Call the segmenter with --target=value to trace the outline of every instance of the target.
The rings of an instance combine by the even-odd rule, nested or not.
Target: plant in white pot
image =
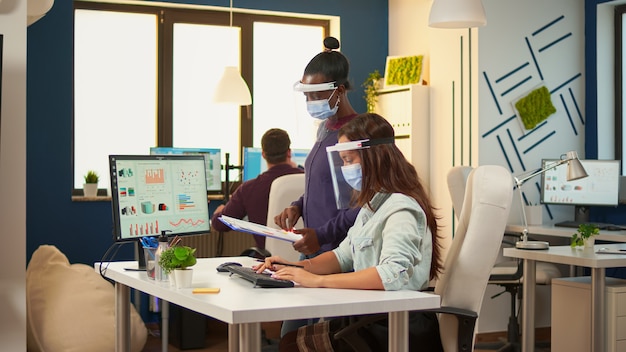
[[[170,280],[174,279],[176,288],[187,288],[191,287],[192,277],[193,270],[189,268],[197,263],[195,256],[196,249],[187,246],[177,245],[172,247],[171,247],[161,253],[159,261],[159,264],[167,274],[171,274],[173,271],[173,275],[170,275]]]
[[[579,247],[577,248],[588,247],[593,247],[595,242],[594,236],[597,236],[599,233],[599,227],[595,224],[589,224],[583,223],[579,225],[577,232],[572,235],[570,245],[574,248]]]
[[[91,170],[90,169],[84,177],[83,192],[85,197],[96,197],[97,195],[99,176],[95,171]]]

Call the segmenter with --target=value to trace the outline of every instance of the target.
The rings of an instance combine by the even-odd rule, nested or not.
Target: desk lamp
[[[522,240],[516,243],[516,248],[521,249],[547,249],[549,246],[548,242],[540,241],[528,241],[528,227],[523,198],[521,189],[521,185],[528,180],[549,170],[566,163],[568,164],[567,177],[566,176],[567,181],[571,181],[583,178],[589,176],[580,162],[576,151],[570,151],[565,154],[561,155],[560,160],[553,163],[543,168],[533,172],[529,175],[521,177],[514,177],[515,184],[520,196],[523,223],[524,227],[522,233]]]

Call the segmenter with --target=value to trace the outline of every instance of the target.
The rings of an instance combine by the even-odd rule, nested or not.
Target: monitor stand
[[[135,244],[135,258],[137,258],[137,267],[135,268],[124,268],[125,270],[130,271],[145,271],[146,269],[145,251],[140,243],[140,241],[136,241]]]
[[[590,218],[590,208],[587,206],[582,206],[579,205],[575,206],[575,212],[574,221],[577,223],[588,223]]]
[[[135,247],[137,255],[138,261],[138,266],[137,266],[139,270],[146,270],[145,252],[141,244],[140,245],[140,241],[136,241],[135,243]]]

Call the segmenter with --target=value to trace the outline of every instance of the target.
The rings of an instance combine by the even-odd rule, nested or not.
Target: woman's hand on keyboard
[[[257,273],[261,273],[265,270],[275,271],[279,269],[280,268],[278,265],[273,263],[289,263],[279,256],[272,256],[270,257],[266,257],[264,261],[261,263],[255,266],[253,266],[253,269],[257,271]]]

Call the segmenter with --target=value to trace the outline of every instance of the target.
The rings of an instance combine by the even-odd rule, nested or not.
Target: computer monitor
[[[621,168],[619,160],[589,160],[580,160],[589,177],[567,182],[567,166],[565,165],[550,169],[542,174],[541,183],[541,204],[575,205],[575,222],[588,222],[588,206],[618,206],[619,178]],[[543,159],[542,168],[548,167],[558,160]]]
[[[207,191],[222,191],[221,174],[221,150],[216,148],[189,148],[167,147],[150,147],[150,155],[204,155],[205,161]]]
[[[267,164],[265,160],[262,156],[262,149],[255,147],[243,147],[243,180],[244,182],[257,177],[257,176],[268,169]],[[306,158],[311,150],[307,149],[291,149],[291,160],[297,165],[302,168],[304,168]]]
[[[113,221],[113,232],[115,242],[137,240],[142,237],[160,235],[164,230],[167,235],[181,235],[210,233],[210,222],[206,186],[204,157],[200,155],[109,155],[112,197]]]

